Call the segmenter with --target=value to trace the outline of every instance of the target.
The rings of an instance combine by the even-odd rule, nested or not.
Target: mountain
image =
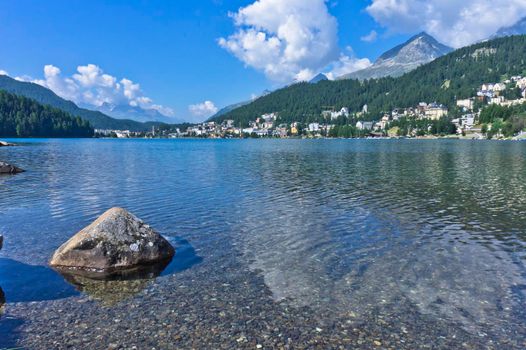
[[[492,37],[492,38],[496,38],[509,36],[516,35],[522,35],[526,34],[526,17],[523,18],[513,25],[508,27],[504,27],[498,30]]]
[[[136,121],[115,119],[108,116],[98,111],[94,111],[82,108],[80,108],[72,102],[61,98],[52,91],[40,85],[28,82],[22,82],[5,75],[0,75],[0,89],[16,95],[23,96],[35,100],[41,104],[53,106],[74,116],[78,116],[90,122],[91,126],[97,129],[114,129],[136,131],[144,131],[151,130],[152,126],[157,126],[162,123],[141,123]]]
[[[245,102],[241,102],[227,106],[221,109],[215,114],[211,117],[209,119],[211,120],[217,118],[230,112],[231,111],[248,104],[252,102],[253,101],[243,101]]]
[[[440,43],[427,33],[423,32],[409,39],[408,41],[391,49],[383,54],[375,61],[373,65],[365,69],[342,76],[338,79],[357,79],[362,80],[374,78],[379,78],[388,76],[397,77],[409,72],[422,65],[430,62],[446,54],[450,53],[453,49]]]
[[[500,81],[503,76],[526,75],[526,61],[523,56],[526,51],[526,35],[495,39],[456,50],[397,78],[389,77],[361,81],[352,79],[332,81],[322,81],[316,84],[300,83],[281,89],[221,116],[216,121],[231,119],[237,124],[246,125],[256,117],[268,113],[279,113],[279,122],[290,123],[295,121],[303,123],[322,121],[321,112],[328,108],[336,110],[346,107],[353,113],[362,112],[363,106],[367,104],[369,113],[363,117],[372,120],[377,119],[385,112],[389,112],[396,108],[405,108],[415,106],[420,102],[435,102],[444,104],[453,110],[457,99],[465,99],[476,95],[477,88],[484,83]]]
[[[266,89],[262,92],[260,96],[256,97],[249,101],[245,101],[226,106],[220,110],[207,120],[211,120],[209,121],[215,120],[228,113],[231,112],[231,111],[249,104],[256,100],[256,99],[267,95],[271,93],[271,91]]]
[[[97,110],[113,118],[120,119],[128,119],[140,122],[160,122],[170,124],[183,123],[183,121],[172,118],[164,115],[158,111],[153,109],[144,109],[138,106],[122,105],[114,105],[107,103],[105,103],[99,107],[92,107]]]
[[[309,81],[309,83],[314,84],[315,84],[321,81],[329,80],[327,76],[324,74],[320,73],[317,75]]]

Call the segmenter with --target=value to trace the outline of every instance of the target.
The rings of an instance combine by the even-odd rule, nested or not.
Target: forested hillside
[[[163,123],[153,122],[143,123],[131,120],[118,119],[112,118],[100,112],[80,108],[72,102],[63,99],[50,90],[37,84],[26,82],[21,82],[4,75],[0,75],[0,89],[18,95],[33,99],[41,104],[48,105],[58,108],[75,116],[79,116],[83,119],[89,121],[94,128],[101,129],[114,129],[136,131],[146,131],[151,130],[152,126],[158,126]]]
[[[8,93],[0,90],[0,137],[92,137],[94,131],[88,122],[61,110],[47,105],[42,105],[34,100]]]
[[[388,78],[374,79],[361,82],[356,80],[322,81],[316,84],[300,83],[276,91],[255,101],[216,118],[216,121],[231,119],[245,124],[265,113],[279,112],[280,120],[284,122],[307,122],[319,120],[322,110],[332,108],[337,110],[343,107],[349,107],[352,112],[360,112],[364,105],[368,105],[369,114],[366,118],[377,119],[380,113],[399,107],[410,107],[422,102],[438,102],[452,107],[456,99],[467,98],[475,95],[477,87],[486,82],[498,82],[505,76],[521,74],[526,76],[526,36],[514,36],[493,40],[457,50],[398,78]]]

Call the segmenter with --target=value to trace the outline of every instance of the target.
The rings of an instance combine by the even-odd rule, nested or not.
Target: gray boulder
[[[72,269],[89,270],[108,273],[164,261],[171,259],[176,252],[169,242],[142,221],[127,211],[121,208],[113,208],[103,214],[98,219],[75,235],[56,251],[50,261],[50,266],[61,269]]]
[[[14,174],[23,172],[25,171],[17,167],[4,162],[0,162],[0,174]]]

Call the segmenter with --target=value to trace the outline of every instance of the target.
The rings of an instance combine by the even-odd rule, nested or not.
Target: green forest
[[[94,133],[93,129],[87,121],[83,120],[79,117],[74,117],[70,114],[61,110],[47,105],[43,105],[31,99],[21,96],[19,96],[0,90],[0,137],[92,137]]]
[[[364,116],[365,120],[378,119],[383,112],[388,112],[396,108],[406,108],[422,102],[438,102],[453,108],[456,100],[475,96],[477,87],[486,82],[498,82],[509,76],[522,74],[526,76],[526,36],[512,36],[481,43],[457,50],[398,78],[385,78],[362,81],[354,80],[324,81],[314,84],[300,83],[281,89],[214,119],[220,122],[226,119],[232,119],[244,125],[262,114],[276,112],[280,115],[279,122],[291,122],[296,121],[304,123],[322,121],[321,112],[326,109],[338,110],[346,106],[353,112],[360,112],[364,105],[368,105],[368,114]]]

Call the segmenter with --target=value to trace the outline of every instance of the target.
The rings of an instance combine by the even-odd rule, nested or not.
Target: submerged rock
[[[146,288],[155,278],[159,276],[171,261],[165,261],[159,263],[123,270],[115,271],[109,275],[104,273],[81,270],[58,270],[66,281],[73,285],[77,290],[86,294],[92,299],[100,302],[106,306],[112,306],[124,300],[132,298]]]
[[[25,171],[17,167],[4,162],[0,162],[0,174],[14,174],[23,172]]]
[[[54,254],[50,262],[51,266],[61,269],[86,270],[109,273],[116,271],[157,263],[171,259],[176,252],[169,242],[152,229],[141,220],[122,208],[111,208],[90,225],[83,229],[60,247]]]
[[[3,245],[3,239],[4,239],[2,234],[1,236],[0,234],[0,251],[2,249]]]

